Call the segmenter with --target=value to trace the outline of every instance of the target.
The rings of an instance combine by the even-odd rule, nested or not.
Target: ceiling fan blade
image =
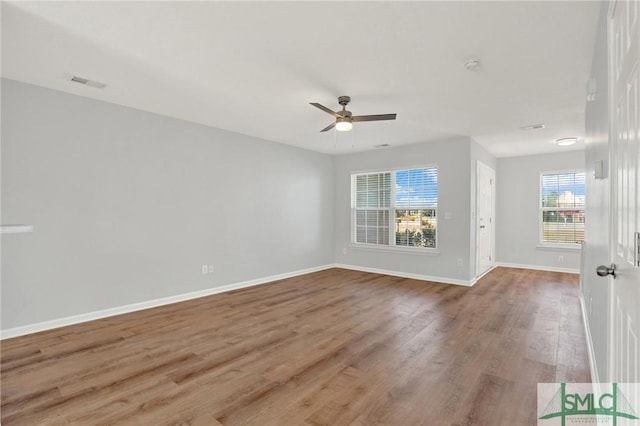
[[[376,121],[387,120],[394,120],[396,119],[396,115],[395,113],[393,114],[385,114],[371,115],[353,116],[352,119],[353,122]]]
[[[335,117],[340,117],[340,115],[339,114],[324,106],[318,103],[310,103],[310,105],[312,105]]]
[[[325,132],[335,127],[336,123],[337,122],[334,122],[328,126],[320,131],[321,132]]]

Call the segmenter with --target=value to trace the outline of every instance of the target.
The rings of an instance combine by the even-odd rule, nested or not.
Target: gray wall
[[[580,250],[539,248],[539,186],[540,172],[573,169],[584,169],[585,164],[584,153],[580,151],[570,151],[565,153],[505,158],[499,158],[497,164],[496,189],[497,193],[496,222],[497,231],[496,242],[496,260],[500,263],[530,266],[544,268],[568,269],[578,272],[580,264]],[[564,262],[559,261],[559,256],[564,256]]]
[[[2,79],[2,218],[4,224],[23,223],[35,225],[35,233],[2,236],[2,329],[10,328],[160,298],[333,263],[333,159],[329,156],[106,103]],[[214,264],[215,274],[201,275],[201,264]]]
[[[335,227],[335,255],[337,263],[359,267],[379,269],[401,273],[468,281],[472,278],[469,265],[470,253],[470,239],[469,235],[470,223],[471,197],[470,193],[471,165],[470,147],[472,142],[467,136],[447,140],[339,156],[335,159],[335,202],[336,206]],[[350,184],[351,173],[366,171],[437,164],[439,189],[438,212],[438,255],[412,254],[395,251],[357,248],[351,245],[350,230],[351,217]],[[457,266],[458,259],[463,259],[463,266]],[[451,215],[451,219],[445,219],[447,212]]]
[[[496,159],[468,137],[333,157],[225,131],[3,79],[2,83],[2,222],[34,224],[35,233],[2,236],[2,330],[317,267],[334,263],[465,283],[475,278],[475,173],[477,160],[497,170],[496,246],[498,262],[557,268],[578,269],[579,253],[539,250],[538,245],[538,172],[545,170],[584,167],[583,153]],[[425,165],[438,164],[439,172],[438,255],[358,249],[350,245],[350,174],[354,172]],[[214,274],[201,274],[202,264],[214,264]],[[562,264],[556,260],[560,253],[566,258]]]
[[[608,334],[609,328],[609,289],[605,284],[606,280],[597,276],[594,272],[597,265],[608,264],[609,256],[609,229],[610,177],[608,172],[609,152],[608,92],[606,30],[607,26],[607,11],[608,3],[604,2],[601,11],[591,72],[592,77],[596,79],[596,100],[586,104],[586,183],[587,187],[586,210],[587,217],[586,221],[583,270],[581,284],[587,317],[593,349],[594,372],[599,377],[592,377],[593,381],[609,381],[607,361]],[[605,175],[604,179],[595,179],[593,174],[596,160],[604,163]]]

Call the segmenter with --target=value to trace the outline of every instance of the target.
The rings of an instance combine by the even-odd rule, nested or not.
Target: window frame
[[[415,254],[439,254],[439,237],[438,216],[440,193],[439,168],[436,162],[430,164],[358,171],[352,171],[350,174],[350,182],[351,186],[350,197],[350,247],[360,249],[399,252],[405,252]],[[389,207],[371,208],[369,210],[384,210],[388,211],[388,221],[387,226],[389,231],[388,244],[367,243],[357,242],[357,236],[356,215],[358,210],[356,207],[356,180],[357,176],[372,174],[383,174],[388,172],[391,176],[390,183],[390,200]],[[436,205],[435,207],[423,208],[413,208],[409,209],[396,206],[396,172],[401,171],[409,171],[417,169],[436,169],[436,175],[438,179]],[[427,247],[396,245],[396,234],[395,236],[396,223],[395,218],[396,210],[435,210],[436,220],[435,247]]]
[[[538,205],[538,244],[538,248],[559,249],[581,249],[582,245],[581,243],[560,242],[544,241],[544,229],[543,212],[548,211],[570,211],[581,210],[585,216],[585,222],[586,220],[586,170],[577,168],[575,169],[570,169],[543,171],[539,172],[538,183],[538,197],[537,201]],[[582,208],[572,207],[568,207],[562,208],[558,207],[552,208],[542,206],[543,194],[543,186],[542,184],[543,176],[550,175],[573,174],[581,173],[585,174],[585,204]]]

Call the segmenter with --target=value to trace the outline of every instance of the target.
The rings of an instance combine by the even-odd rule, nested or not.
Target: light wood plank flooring
[[[333,269],[264,285],[2,341],[1,394],[1,417],[3,426],[64,424],[87,425],[379,425],[535,425],[537,382],[590,382],[590,378],[578,296],[577,275],[515,269],[497,268],[471,288],[337,269]]]

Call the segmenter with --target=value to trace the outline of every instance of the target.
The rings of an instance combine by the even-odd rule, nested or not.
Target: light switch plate
[[[596,160],[594,164],[594,178],[597,179],[604,179],[604,161],[602,160]]]

